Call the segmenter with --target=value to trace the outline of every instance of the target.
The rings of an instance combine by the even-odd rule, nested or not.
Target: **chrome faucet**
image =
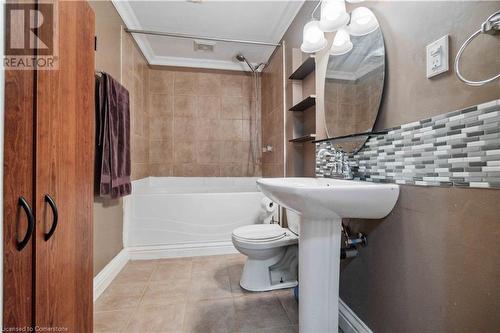
[[[320,149],[317,155],[320,160],[328,158],[328,162],[327,164],[330,168],[330,177],[334,178],[353,179],[353,177],[350,164],[349,165],[348,157],[347,153],[340,149],[333,148],[333,152],[326,149]]]
[[[342,174],[345,180],[346,179],[353,179],[353,176],[350,163],[349,164],[348,154],[344,152],[343,151],[342,168]]]

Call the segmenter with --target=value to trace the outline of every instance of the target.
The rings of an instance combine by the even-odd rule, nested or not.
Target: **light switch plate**
[[[437,75],[449,71],[449,35],[446,35],[426,46],[426,69],[427,79]]]

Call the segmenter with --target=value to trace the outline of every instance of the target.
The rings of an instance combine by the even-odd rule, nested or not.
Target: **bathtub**
[[[231,241],[231,233],[237,227],[250,224],[261,223],[268,214],[260,204],[264,196],[257,188],[256,183],[257,178],[229,178],[215,177],[209,178],[187,177],[152,177],[133,182],[132,194],[124,199],[124,247],[128,249],[131,259],[148,259],[189,256],[236,253]]]

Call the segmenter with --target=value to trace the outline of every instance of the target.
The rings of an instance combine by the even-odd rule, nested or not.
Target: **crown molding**
[[[153,56],[150,61],[150,65],[160,65],[167,66],[184,67],[199,68],[218,69],[222,70],[243,71],[251,71],[246,65],[244,66],[240,63],[232,61],[226,61],[205,59],[187,58],[179,57],[157,56]]]

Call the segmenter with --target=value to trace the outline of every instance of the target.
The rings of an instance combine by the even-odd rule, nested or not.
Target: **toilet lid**
[[[234,236],[239,238],[244,239],[259,241],[268,241],[277,240],[283,238],[286,234],[285,229],[276,224],[254,224],[256,225],[251,225],[240,227],[234,230],[233,233]]]

